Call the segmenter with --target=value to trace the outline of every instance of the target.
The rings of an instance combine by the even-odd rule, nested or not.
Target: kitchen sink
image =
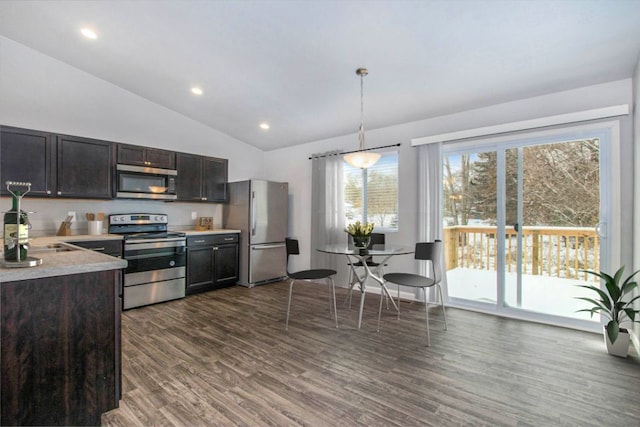
[[[64,243],[56,243],[52,244],[40,245],[35,245],[31,246],[28,250],[29,253],[53,253],[64,252],[77,251],[81,249],[75,247]]]

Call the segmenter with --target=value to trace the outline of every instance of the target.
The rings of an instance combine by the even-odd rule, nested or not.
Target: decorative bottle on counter
[[[18,261],[18,249],[20,256],[19,260],[25,260],[27,256],[28,228],[28,223],[27,213],[23,211],[18,212],[18,201],[21,193],[16,191],[12,199],[12,209],[4,214],[4,259],[7,261]],[[18,214],[20,219],[18,224]]]

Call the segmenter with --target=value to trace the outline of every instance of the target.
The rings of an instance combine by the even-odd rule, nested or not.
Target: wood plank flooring
[[[351,309],[343,304],[347,290],[338,288],[339,330],[330,315],[327,286],[299,282],[295,285],[289,331],[284,330],[288,284],[284,282],[252,288],[234,287],[192,296],[177,301],[126,311],[122,316],[123,396],[119,408],[102,415],[103,426],[439,426],[462,425],[514,426],[640,426],[640,359],[634,349],[627,360],[607,355],[600,335],[507,319],[456,309],[447,309],[449,331],[444,331],[440,308],[431,309],[431,347],[426,347],[423,304],[401,301],[401,320],[397,320],[393,310],[384,311],[380,333],[376,333],[378,296],[367,296],[362,330],[357,330],[357,296]]]

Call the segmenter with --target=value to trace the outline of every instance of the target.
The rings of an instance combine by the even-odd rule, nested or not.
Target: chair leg
[[[293,285],[295,280],[291,280],[290,284],[289,293],[288,303],[287,308],[286,323],[285,330],[289,331],[288,330],[288,327],[290,311],[292,297],[292,293]]]
[[[422,288],[424,293],[425,310],[426,314],[426,318],[427,336],[427,346],[430,347],[430,340],[429,319],[428,303],[427,294],[427,288]]]
[[[381,317],[382,305],[382,301],[385,296],[384,288],[381,287],[380,290],[381,292],[379,306],[378,323],[377,328],[377,332],[379,332],[380,326]]]
[[[344,303],[346,306],[347,300],[349,308],[351,308],[352,296],[352,292],[355,285],[355,281],[353,276],[354,274],[350,267],[349,291],[347,298]]]
[[[444,322],[444,326],[445,324],[444,330],[447,330],[447,323],[446,316],[446,312],[443,300],[443,295],[441,286],[438,283],[437,287],[439,291],[440,299],[443,312]]]
[[[400,285],[396,285],[397,287],[397,318],[399,321],[400,317]]]
[[[333,308],[335,319],[336,324],[336,328],[338,328],[338,317],[336,303],[335,283],[332,277],[328,277],[329,281],[330,279],[330,284],[333,301]]]

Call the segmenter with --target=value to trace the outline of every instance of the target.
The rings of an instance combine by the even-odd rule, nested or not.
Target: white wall
[[[371,148],[400,142],[399,172],[400,176],[399,230],[397,234],[387,235],[387,239],[392,243],[413,245],[418,232],[417,201],[417,153],[410,145],[410,140],[414,138],[535,118],[621,104],[630,104],[632,100],[632,79],[621,80],[487,107],[381,129],[367,131],[367,146]],[[350,150],[357,148],[357,135],[353,135],[312,142],[294,147],[265,152],[266,178],[290,183],[289,234],[301,239],[301,256],[293,263],[294,268],[308,268],[313,251],[309,246],[310,237],[311,175],[309,156],[314,153],[337,149]],[[632,194],[633,147],[631,118],[621,118],[621,194]],[[632,240],[629,230],[632,224],[632,200],[624,197],[622,209],[623,215],[621,226],[623,239],[620,243],[625,264],[630,265]],[[392,258],[390,269],[416,270],[416,265],[410,256]],[[346,277],[346,266],[342,266],[337,284]]]
[[[225,158],[229,159],[229,177],[231,181],[253,178],[263,178],[264,166],[263,152],[258,149],[149,101],[109,83],[6,38],[0,37],[0,124],[154,147]],[[216,225],[221,227],[221,207],[215,204],[173,203],[146,201],[108,201],[47,199],[28,199],[24,209],[37,212],[31,216],[33,235],[52,234],[69,211],[77,211],[80,221],[72,227],[75,233],[86,233],[85,212],[119,213],[135,211],[168,213],[172,227],[192,228],[195,224],[190,214],[195,211],[200,216],[214,216]],[[4,197],[0,202],[0,206],[5,206],[10,202]]]

